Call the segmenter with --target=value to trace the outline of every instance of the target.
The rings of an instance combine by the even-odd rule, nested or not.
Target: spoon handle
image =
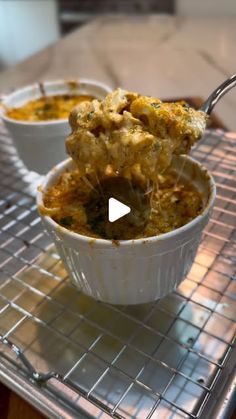
[[[217,87],[204,103],[201,107],[200,110],[204,111],[206,114],[210,115],[214,107],[221,97],[222,97],[230,90],[235,86],[236,86],[236,74],[234,74],[226,80],[219,86]]]

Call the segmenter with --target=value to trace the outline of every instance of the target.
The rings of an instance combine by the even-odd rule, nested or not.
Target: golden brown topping
[[[105,185],[101,184],[102,190],[101,194],[98,188],[93,190],[83,182],[78,171],[76,171],[71,174],[66,173],[62,174],[58,182],[48,190],[44,197],[44,204],[45,208],[41,212],[50,216],[60,225],[70,230],[90,237],[120,240],[143,238],[157,235],[165,233],[182,226],[200,214],[202,210],[202,198],[198,191],[191,185],[182,179],[176,182],[177,174],[168,170],[165,174],[158,177],[159,188],[149,196],[139,195],[140,191],[140,187],[132,186],[128,194],[126,185],[124,194],[123,189],[124,182],[119,182],[119,178],[107,178]],[[128,205],[132,205],[132,211],[128,216],[122,217],[114,223],[108,222],[108,209],[107,200],[112,189],[112,195],[124,202],[128,198],[129,200]],[[151,196],[151,201],[149,206],[148,201]],[[117,187],[115,182],[118,181]]]
[[[9,108],[5,114],[10,118],[17,120],[36,122],[39,121],[44,121],[58,119],[64,119],[68,118],[69,114],[74,107],[80,103],[86,101],[92,101],[95,97],[88,95],[78,95],[63,94],[65,95],[47,96],[43,96],[40,98],[35,100],[29,101],[24,105],[20,107],[16,108]]]
[[[131,179],[137,178],[149,181],[156,182],[158,173],[162,172],[170,165],[173,154],[183,154],[188,152],[190,148],[202,135],[206,126],[207,117],[205,113],[192,109],[185,102],[173,103],[163,103],[159,100],[151,97],[141,96],[136,93],[131,93],[121,89],[117,89],[106,96],[102,102],[95,100],[89,104],[85,102],[75,108],[71,114],[70,121],[72,132],[66,141],[66,148],[68,153],[76,163],[82,176],[89,176],[92,180],[101,179],[106,175],[108,168],[111,173]]]
[[[164,103],[152,97],[143,96],[120,89],[111,93],[102,101],[83,102],[71,112],[69,120],[72,131],[66,141],[67,152],[75,162],[76,170],[62,174],[58,182],[48,190],[44,198],[45,209],[57,223],[71,230],[88,236],[115,240],[143,238],[165,233],[182,226],[198,215],[202,209],[202,197],[194,187],[180,179],[180,175],[170,168],[173,155],[187,153],[192,145],[202,136],[206,125],[207,117],[203,112],[193,110],[185,102],[171,103]],[[108,221],[108,201],[110,196],[114,197],[132,208],[131,212],[114,223]]]

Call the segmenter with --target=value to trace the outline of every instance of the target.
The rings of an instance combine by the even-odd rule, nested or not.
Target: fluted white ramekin
[[[216,188],[213,178],[201,164],[189,157],[182,156],[174,159],[174,164],[178,172],[183,171],[185,178],[192,182],[202,194],[204,203],[204,208],[201,214],[184,226],[168,233],[161,235],[143,239],[120,241],[119,245],[113,243],[109,240],[95,239],[72,232],[60,226],[48,216],[43,215],[42,209],[44,192],[56,181],[60,174],[73,165],[72,161],[69,159],[61,163],[48,173],[37,195],[37,203],[44,225],[51,236],[73,282],[82,292],[98,300],[113,304],[137,304],[150,302],[163,297],[175,289],[189,272],[195,256],[203,230],[209,219],[216,195]]]
[[[47,81],[40,84],[38,83],[18,89],[8,95],[4,96],[0,110],[0,115],[5,125],[12,137],[19,155],[27,168],[41,174],[45,174],[55,165],[67,157],[65,149],[65,140],[71,130],[68,122],[68,118],[55,120],[43,121],[27,121],[15,120],[7,116],[6,112],[7,108],[16,107],[21,106],[31,100],[34,100],[42,96],[42,86],[46,95],[77,94],[81,94],[92,95],[98,99],[102,99],[111,91],[110,87],[99,81],[81,78],[75,81],[63,80]]]

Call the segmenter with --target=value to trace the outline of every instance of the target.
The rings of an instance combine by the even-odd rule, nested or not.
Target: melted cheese
[[[191,147],[202,135],[206,126],[207,118],[205,113],[190,108],[185,102],[171,103],[164,103],[157,99],[118,89],[107,95],[103,101],[94,100],[81,103],[71,112],[69,119],[72,131],[66,141],[66,148],[76,165],[76,170],[62,174],[57,183],[48,190],[44,198],[45,211],[59,224],[73,231],[92,237],[100,237],[110,239],[132,239],[152,236],[164,233],[180,227],[196,217],[202,211],[202,198],[196,189],[188,183],[180,180],[176,183],[177,174],[170,170],[173,154],[186,154]],[[133,222],[127,217],[122,218],[115,223],[109,223],[107,215],[107,200],[98,193],[108,178],[114,179],[125,178],[134,186],[149,194],[150,205],[151,209],[145,223]],[[139,211],[142,216],[144,211]]]
[[[156,182],[158,174],[163,172],[171,163],[172,154],[186,154],[190,148],[202,135],[206,126],[207,117],[205,113],[191,108],[184,102],[172,103],[164,103],[157,99],[128,92],[121,89],[118,89],[111,93],[101,102],[96,100],[82,103],[73,110],[70,116],[70,123],[73,131],[66,141],[66,148],[68,153],[76,163],[78,168],[83,176],[88,176],[92,179],[103,178],[108,172],[131,179],[136,178]]]

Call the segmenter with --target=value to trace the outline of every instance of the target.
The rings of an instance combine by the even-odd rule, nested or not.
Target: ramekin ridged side
[[[181,156],[176,159],[176,168],[184,167],[185,177],[191,179],[203,195],[204,201],[204,209],[201,214],[183,227],[162,235],[143,239],[121,241],[117,244],[109,240],[95,239],[72,232],[60,226],[47,216],[41,210],[43,202],[43,194],[65,169],[69,167],[74,163],[69,159],[61,163],[47,175],[42,186],[38,191],[37,200],[38,207],[45,227],[55,244],[58,252],[74,284],[84,293],[98,300],[109,303],[126,305],[133,304],[139,304],[154,301],[163,297],[174,290],[188,274],[194,260],[201,237],[202,232],[208,221],[214,204],[216,189],[213,178],[201,164],[189,157]]]

